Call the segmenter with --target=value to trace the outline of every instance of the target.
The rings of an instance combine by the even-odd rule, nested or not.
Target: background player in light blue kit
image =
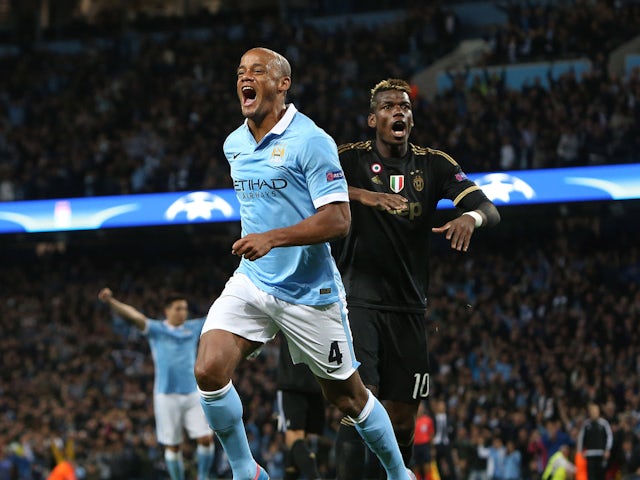
[[[242,237],[233,244],[232,252],[242,258],[238,268],[212,306],[203,329],[195,369],[205,413],[228,456],[235,480],[262,480],[270,478],[251,455],[242,419],[242,403],[231,381],[235,369],[243,359],[281,330],[287,339],[293,361],[306,363],[319,381],[326,398],[352,419],[359,433],[380,459],[390,480],[405,480],[411,477],[405,468],[386,410],[364,386],[356,370],[358,363],[354,357],[344,299],[344,289],[327,241],[346,235],[351,225],[347,187],[339,161],[335,142],[292,104],[284,104],[291,81],[291,71],[288,61],[278,53],[262,48],[254,48],[244,54],[237,71],[237,92],[245,122],[226,138],[224,146],[241,211]]]
[[[184,296],[177,294],[169,296],[164,302],[164,312],[166,317],[164,321],[151,320],[135,308],[116,299],[109,288],[103,288],[99,293],[99,299],[109,305],[112,311],[142,331],[149,341],[155,369],[154,392],[154,410],[158,442],[165,446],[165,459],[171,480],[183,480],[185,476],[181,448],[183,440],[183,430],[186,430],[190,438],[197,440],[198,480],[207,480],[213,461],[214,449],[212,434],[199,403],[199,396],[193,371],[200,331],[206,319],[187,320],[188,310],[188,302]]]

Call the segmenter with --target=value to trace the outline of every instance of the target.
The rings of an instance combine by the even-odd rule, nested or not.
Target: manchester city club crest
[[[423,190],[424,186],[424,179],[422,175],[422,171],[421,170],[418,170],[410,172],[412,177],[412,183],[415,190],[419,192]]]
[[[273,148],[271,153],[270,162],[274,164],[281,165],[284,163],[285,157],[285,145],[278,143]]]
[[[403,190],[404,186],[404,175],[390,175],[389,180],[390,178],[390,188],[394,193],[398,193]]]

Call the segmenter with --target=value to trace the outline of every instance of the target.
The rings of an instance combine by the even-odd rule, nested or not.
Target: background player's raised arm
[[[134,307],[130,305],[118,300],[114,297],[111,289],[105,287],[98,294],[99,299],[106,304],[118,315],[141,330],[145,330],[147,323],[147,317]]]

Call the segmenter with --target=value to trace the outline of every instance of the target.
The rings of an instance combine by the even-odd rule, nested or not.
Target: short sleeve
[[[348,189],[344,173],[339,161],[337,147],[332,138],[327,135],[318,135],[309,139],[304,147],[300,160],[300,164],[305,176],[307,185],[315,208],[334,202],[348,202]]]

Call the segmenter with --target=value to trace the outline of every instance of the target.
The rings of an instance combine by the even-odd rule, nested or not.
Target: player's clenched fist
[[[113,292],[108,288],[104,288],[99,292],[98,297],[102,302],[106,303],[110,302],[109,301],[113,296]]]

